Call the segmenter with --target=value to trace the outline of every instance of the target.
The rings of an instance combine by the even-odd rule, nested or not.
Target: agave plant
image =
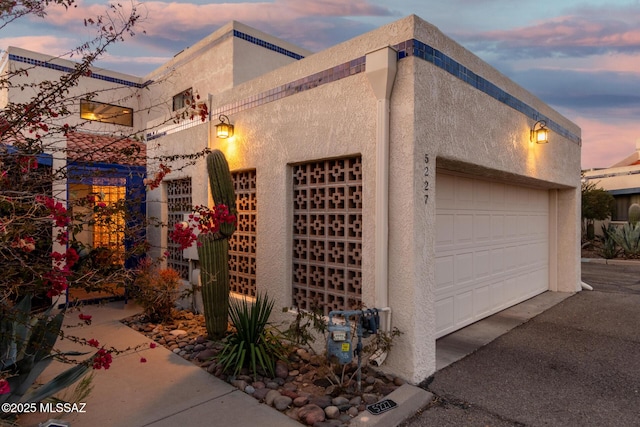
[[[225,371],[231,371],[235,376],[243,367],[249,367],[253,373],[254,377],[258,375],[258,366],[266,373],[273,377],[276,360],[284,358],[284,347],[277,338],[275,329],[271,327],[268,322],[274,303],[265,295],[258,294],[254,302],[250,304],[244,299],[240,301],[230,301],[229,314],[235,330],[228,338],[227,343],[218,357],[218,361]]]
[[[622,249],[627,256],[634,257],[640,256],[640,222],[633,225],[630,223],[626,223],[622,227],[617,229],[615,233],[611,233],[611,236]]]
[[[84,376],[91,369],[91,364],[85,363],[75,365],[40,387],[32,387],[37,379],[54,358],[53,347],[59,335],[63,320],[64,312],[60,312],[55,315],[51,314],[53,306],[40,315],[31,314],[31,296],[24,296],[13,308],[3,304],[0,308],[2,315],[0,322],[0,372],[7,382],[10,392],[0,395],[0,403],[14,403],[18,402],[29,403],[42,401],[71,385]],[[76,356],[83,353],[69,352],[62,356]],[[6,413],[0,415],[0,418],[12,415]]]
[[[602,245],[600,248],[599,252],[602,257],[606,259],[611,259],[616,258],[620,250],[613,236],[616,232],[616,228],[613,224],[609,223],[607,227],[602,223],[602,239],[601,237]]]

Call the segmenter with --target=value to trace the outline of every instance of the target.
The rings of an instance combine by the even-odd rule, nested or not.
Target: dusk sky
[[[414,13],[436,27],[582,127],[582,168],[608,167],[632,153],[640,136],[640,0],[393,0],[266,0],[261,2],[241,1],[184,1],[176,2],[142,1],[139,9],[145,18],[137,27],[136,36],[113,47],[98,65],[116,71],[142,76],[231,20],[236,20],[312,51],[319,51]],[[15,46],[52,55],[61,54],[91,37],[82,20],[104,13],[107,1],[78,1],[78,7],[67,11],[62,8],[51,10],[46,18],[24,18],[0,30],[0,47]]]

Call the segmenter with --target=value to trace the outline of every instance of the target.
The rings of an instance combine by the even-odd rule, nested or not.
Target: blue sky
[[[175,2],[143,1],[138,7],[146,19],[138,25],[136,36],[112,48],[98,65],[114,70],[137,75],[143,75],[231,20],[236,20],[313,51],[321,50],[411,14],[420,16],[582,127],[583,147],[582,168],[607,167],[632,153],[640,136],[640,0],[540,0],[536,1],[500,0],[296,0],[234,1],[179,1]],[[10,45],[50,54],[61,54],[89,38],[91,34],[82,24],[84,18],[104,13],[107,1],[83,0],[73,10],[52,9],[45,19],[21,19],[0,30],[0,47],[4,49]]]

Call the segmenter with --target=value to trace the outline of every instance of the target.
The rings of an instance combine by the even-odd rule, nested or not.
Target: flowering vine
[[[175,242],[179,244],[181,251],[190,247],[197,241],[196,231],[200,234],[211,234],[218,238],[222,238],[222,236],[218,236],[221,224],[234,224],[236,221],[236,216],[230,213],[228,207],[223,204],[218,204],[211,209],[203,205],[199,205],[194,208],[193,213],[189,215],[188,221],[182,222],[175,224],[174,228],[170,233],[170,238]]]

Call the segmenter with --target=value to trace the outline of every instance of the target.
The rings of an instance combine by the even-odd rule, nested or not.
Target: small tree
[[[613,196],[603,189],[598,187],[596,183],[587,181],[583,181],[582,186],[582,209],[583,233],[586,233],[586,238],[591,241],[594,237],[594,224],[595,220],[604,220],[610,217],[615,210],[615,200]]]

